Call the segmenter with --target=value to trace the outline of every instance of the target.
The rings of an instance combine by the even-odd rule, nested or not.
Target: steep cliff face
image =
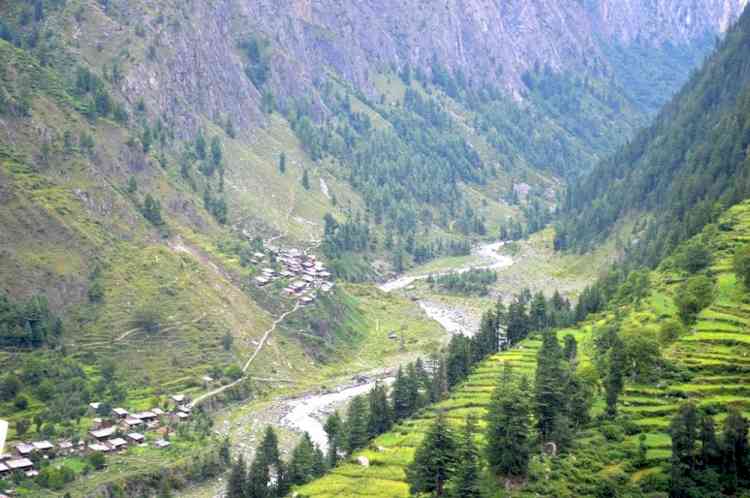
[[[286,67],[279,79],[299,75],[310,82],[329,67],[361,89],[371,89],[372,71],[407,65],[429,69],[435,60],[453,72],[461,71],[474,84],[498,82],[515,92],[522,86],[520,75],[538,65],[560,70],[588,68],[594,72],[606,71],[609,63],[601,44],[642,44],[654,48],[668,42],[675,45],[689,44],[706,36],[723,32],[740,13],[747,0],[712,0],[687,2],[675,0],[586,1],[513,0],[506,2],[487,0],[450,0],[436,3],[421,0],[366,2],[245,0],[235,4],[243,17],[242,26],[265,33],[272,40],[277,51],[276,67]],[[278,81],[280,85],[290,87],[288,82]]]
[[[272,92],[278,101],[309,96],[315,83],[333,73],[371,97],[375,95],[373,80],[376,73],[390,69],[420,68],[428,74],[436,62],[474,86],[498,86],[519,99],[524,95],[523,73],[544,66],[556,71],[577,70],[596,76],[610,75],[612,63],[605,49],[608,45],[658,48],[666,44],[689,46],[723,32],[738,16],[748,0],[653,1],[641,0],[513,0],[509,1],[479,0],[344,2],[333,0],[234,0],[179,2],[160,2],[158,10],[149,3],[112,0],[105,9],[95,3],[82,19],[71,6],[60,21],[67,27],[69,47],[93,65],[100,64],[103,55],[122,61],[126,77],[118,87],[132,104],[142,97],[161,115],[172,119],[179,133],[195,132],[199,114],[214,119],[231,114],[242,129],[264,122],[260,109],[262,92]],[[264,89],[244,76],[245,59],[237,44],[251,36],[267,41],[271,76]],[[123,57],[125,41],[135,42],[141,52],[132,49]]]

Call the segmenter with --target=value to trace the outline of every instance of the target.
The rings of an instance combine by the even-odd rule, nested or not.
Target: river
[[[334,410],[344,405],[357,396],[367,394],[378,382],[390,384],[394,381],[393,376],[375,381],[370,381],[350,387],[345,387],[338,391],[324,394],[313,394],[290,400],[287,404],[288,412],[281,420],[281,425],[300,433],[307,432],[313,442],[326,452],[328,447],[328,441],[323,425],[325,416],[332,414]]]
[[[322,424],[324,417],[335,409],[343,406],[356,396],[368,393],[374,387],[376,380],[362,384],[343,388],[336,392],[321,394],[313,394],[285,401],[288,411],[281,421],[282,425],[301,433],[307,432],[315,443],[323,449],[327,448],[327,438]],[[469,336],[474,334],[478,328],[479,320],[460,310],[443,304],[421,299],[418,303],[427,316],[436,321],[451,335],[463,334]],[[504,242],[495,242],[481,245],[472,253],[482,259],[481,264],[463,267],[433,275],[441,275],[449,273],[464,273],[472,269],[499,270],[514,264],[512,258],[498,253]],[[380,291],[393,292],[407,287],[416,281],[426,279],[430,274],[415,275],[398,277],[379,286]],[[394,379],[390,378],[384,382],[390,382]]]
[[[367,394],[379,382],[390,384],[394,379],[381,371],[365,381],[358,383],[354,381],[340,385],[334,392],[312,393],[274,403],[273,415],[281,414],[278,424],[297,433],[308,432],[312,441],[326,452],[328,445],[327,437],[323,426],[325,418],[335,410],[344,408],[354,397]],[[461,334],[472,335],[478,328],[480,322],[461,309],[436,302],[421,299],[418,304],[428,317],[436,321],[451,335]],[[481,269],[498,270],[509,267],[513,264],[512,258],[498,253],[504,242],[495,242],[479,246],[471,253],[482,260],[479,264],[454,269],[431,275],[442,275],[450,273],[464,273],[472,269]],[[406,288],[416,281],[427,279],[430,273],[397,277],[378,286],[381,291],[388,293]],[[209,489],[210,496],[219,497],[224,496],[224,485],[221,479],[205,486]],[[207,496],[202,493],[189,496]]]
[[[472,254],[481,258],[483,262],[477,265],[472,265],[437,273],[433,272],[415,275],[407,275],[398,277],[381,284],[378,288],[382,291],[388,293],[408,287],[413,283],[420,280],[426,280],[430,275],[435,276],[439,276],[457,273],[465,273],[473,269],[490,270],[499,270],[513,265],[513,258],[498,253],[499,249],[504,245],[504,242],[493,242],[495,243],[484,244],[475,249]]]

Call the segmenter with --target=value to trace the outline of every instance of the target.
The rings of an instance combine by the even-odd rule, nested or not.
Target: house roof
[[[127,416],[129,412],[126,410],[122,408],[114,408],[113,411],[113,413],[119,416]]]
[[[172,395],[171,398],[174,401],[178,403],[182,403],[186,398],[184,394],[175,394],[177,395]]]
[[[36,450],[47,450],[52,449],[54,448],[53,444],[48,441],[40,441],[38,442],[31,443]]]
[[[5,464],[1,463],[0,464],[0,472],[6,472],[10,470]],[[1,494],[0,496],[2,496]]]
[[[7,467],[13,470],[32,468],[33,466],[32,461],[26,458],[19,458],[21,459],[10,460],[6,462]]]
[[[109,447],[103,444],[98,443],[94,443],[89,445],[89,449],[93,451],[100,452],[106,452],[111,451]]]
[[[121,438],[115,438],[108,441],[109,444],[114,447],[118,447],[120,446],[127,445],[127,441]]]
[[[152,411],[147,411],[143,412],[132,414],[132,417],[143,420],[148,419],[152,419],[157,417],[157,414]]]
[[[143,421],[137,418],[128,416],[125,420],[125,423],[129,426],[135,426],[139,425],[143,423]]]
[[[155,446],[158,448],[165,448],[169,446],[170,446],[170,442],[163,439],[161,439],[155,442]]]
[[[34,446],[30,444],[21,443],[21,444],[16,445],[16,450],[21,454],[26,454],[30,453],[34,451]]]
[[[116,427],[112,426],[107,428],[91,431],[90,433],[94,438],[99,439],[106,438],[112,436],[116,431]]]
[[[130,433],[126,436],[133,440],[138,441],[142,441],[146,438],[145,437],[143,434],[137,433],[133,432],[135,433]]]

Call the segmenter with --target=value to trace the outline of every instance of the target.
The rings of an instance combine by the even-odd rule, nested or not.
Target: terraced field
[[[536,353],[542,342],[535,340],[527,340],[516,350],[498,354],[481,364],[463,384],[453,392],[449,399],[424,410],[416,417],[397,426],[390,432],[374,440],[370,449],[359,452],[354,456],[365,456],[370,460],[370,466],[366,468],[352,463],[342,465],[323,478],[299,489],[298,494],[312,498],[364,496],[383,497],[409,497],[408,485],[405,480],[405,469],[412,460],[416,449],[438,411],[443,411],[449,422],[457,428],[461,426],[470,412],[483,418],[490,400],[496,381],[500,376],[506,362],[514,366],[514,373],[532,376],[534,372]],[[485,423],[480,419],[480,429]]]
[[[715,259],[711,271],[717,279],[715,298],[711,306],[701,312],[695,325],[663,351],[663,355],[679,374],[650,385],[627,384],[620,401],[621,427],[627,427],[623,434],[613,436],[601,427],[589,429],[578,435],[576,447],[568,457],[532,466],[530,480],[514,492],[513,496],[591,496],[602,478],[622,479],[649,492],[665,490],[672,440],[667,432],[671,418],[681,403],[691,400],[715,415],[718,424],[722,422],[727,405],[738,406],[750,416],[750,302],[732,271],[732,257],[737,246],[750,240],[750,201],[728,210],[709,240]],[[455,390],[448,400],[427,409],[374,441],[370,448],[357,454],[370,459],[370,468],[350,463],[340,466],[323,478],[297,490],[301,495],[315,498],[364,496],[388,498],[409,496],[404,471],[437,411],[442,409],[451,423],[458,427],[470,412],[482,417],[505,362],[513,364],[516,372],[533,376],[538,340],[527,340],[516,350],[498,354],[481,364],[464,383]],[[644,334],[657,334],[661,324],[677,316],[673,295],[683,277],[665,268],[651,274],[652,293],[642,305],[620,311],[625,313],[624,327],[636,327]],[[559,338],[571,332],[577,339],[584,355],[579,369],[589,368],[585,352],[591,351],[591,327],[606,323],[613,315],[603,315],[577,329],[559,331]],[[604,401],[599,394],[594,405],[593,415],[601,413]],[[636,458],[642,439],[646,452],[640,459]]]

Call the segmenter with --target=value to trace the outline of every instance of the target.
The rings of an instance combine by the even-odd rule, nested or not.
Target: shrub
[[[625,432],[621,426],[617,424],[609,423],[608,424],[604,424],[600,427],[600,431],[607,441],[621,442],[625,439]]]
[[[28,399],[24,396],[20,395],[16,397],[14,401],[14,405],[17,410],[22,411],[28,408],[29,403]]]
[[[737,279],[743,283],[746,288],[750,288],[750,243],[737,250],[734,259],[734,270],[737,276]]]
[[[680,318],[686,325],[690,325],[694,323],[698,314],[712,302],[714,291],[714,283],[710,278],[704,275],[701,275],[690,278],[680,285],[676,293],[675,302],[678,308]]]

